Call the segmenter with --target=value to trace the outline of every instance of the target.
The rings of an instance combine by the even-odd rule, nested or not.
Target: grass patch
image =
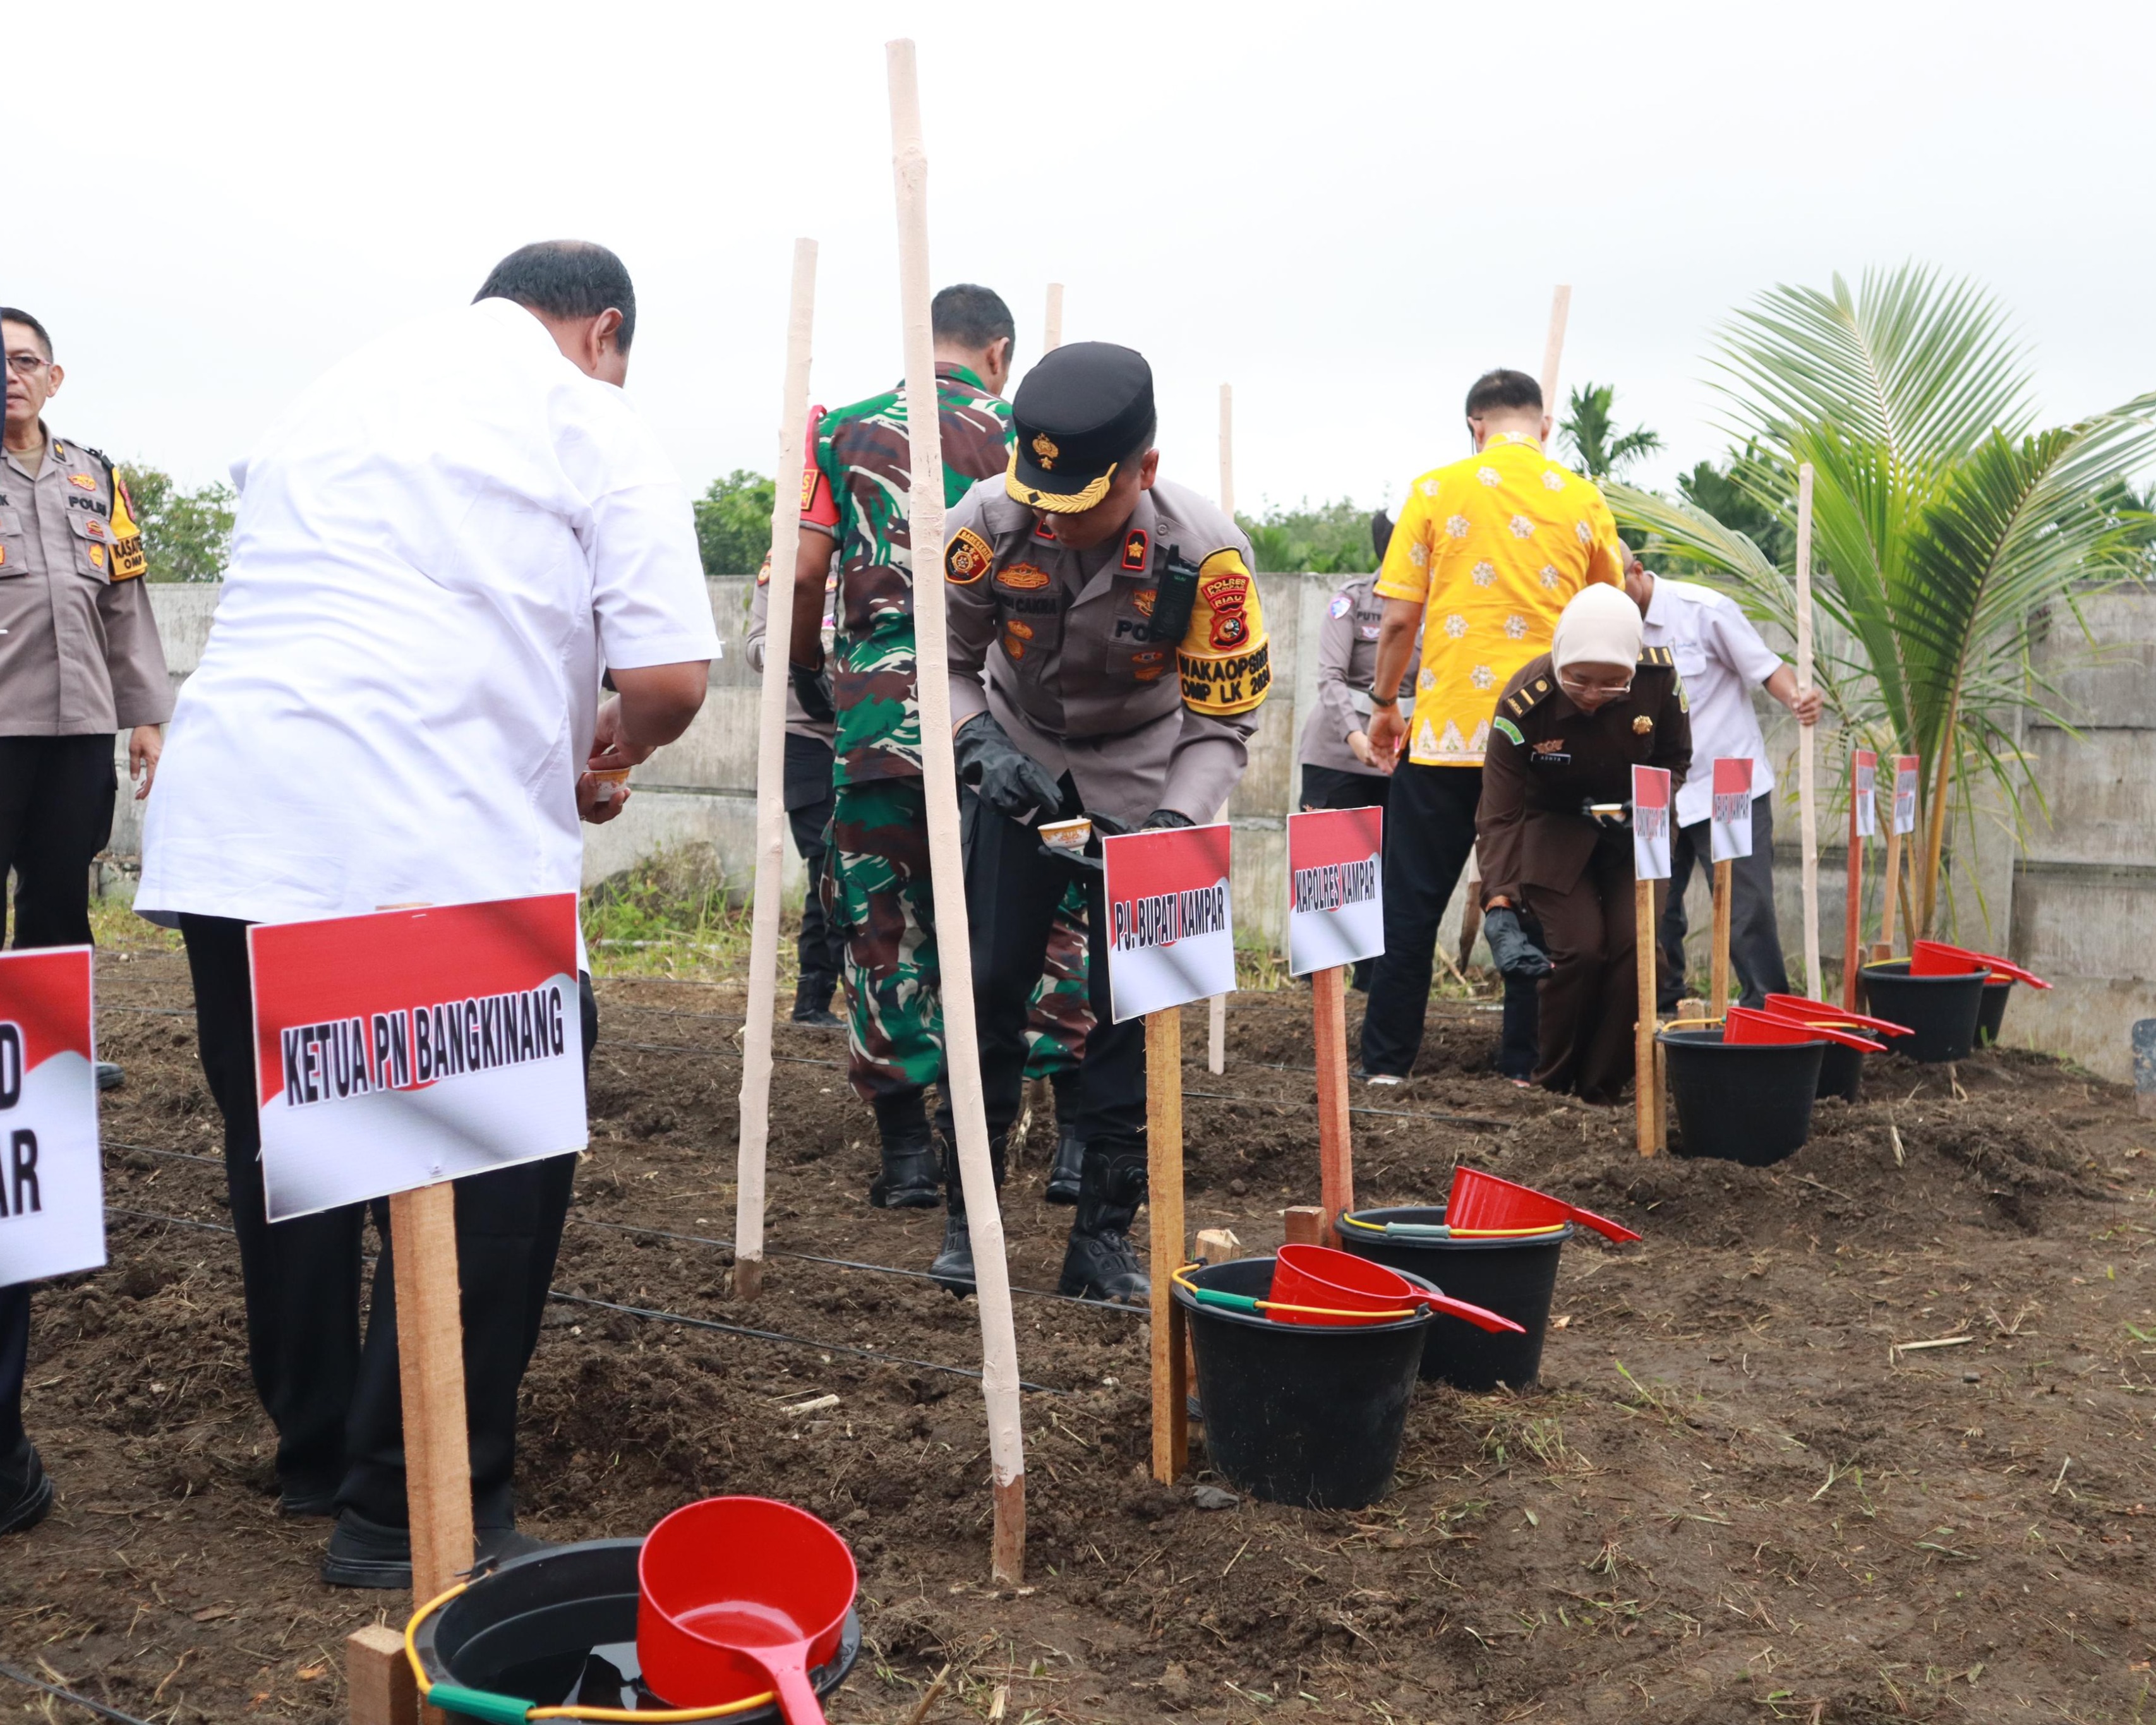
[[[586,893],[583,907],[583,927],[594,977],[675,976],[705,980],[747,979],[752,917],[745,880],[737,886],[728,880],[711,845],[692,845],[662,851]],[[780,988],[790,992],[798,970],[793,942],[783,934],[779,947]]]

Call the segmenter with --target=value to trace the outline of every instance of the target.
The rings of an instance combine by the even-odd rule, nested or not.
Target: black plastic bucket
[[[1179,1285],[1173,1289],[1190,1326],[1209,1457],[1214,1470],[1239,1490],[1265,1501],[1319,1508],[1355,1508],[1375,1502],[1389,1492],[1432,1316],[1425,1307],[1410,1318],[1365,1325],[1292,1324],[1263,1316],[1202,1305]],[[1188,1277],[1198,1286],[1263,1300],[1270,1293],[1275,1260],[1264,1256],[1194,1268]]]
[[[414,1639],[429,1681],[522,1698],[534,1705],[654,1709],[665,1704],[640,1682],[635,1644],[639,1605],[638,1561],[642,1539],[619,1539],[569,1545],[514,1559],[473,1584],[425,1622]],[[844,1681],[860,1652],[862,1630],[857,1611],[849,1610],[835,1656],[810,1676],[819,1697],[828,1697]],[[729,1717],[729,1725],[778,1725],[780,1712],[775,1705]]]
[[[1977,1024],[1976,1041],[1978,1047],[1996,1045],[1999,1039],[2010,994],[2015,984],[2015,978],[1992,978],[1984,986]]]
[[[1841,1043],[1829,1041],[1825,1046],[1815,1093],[1819,1097],[1839,1097],[1852,1103],[1858,1100],[1866,1050]]]
[[[1720,1029],[1660,1031],[1656,1040],[1666,1048],[1668,1082],[1682,1141],[1676,1153],[1730,1160],[1763,1167],[1785,1159],[1806,1142],[1826,1040],[1781,1044],[1725,1044]]]
[[[1522,1325],[1526,1334],[1491,1333],[1441,1312],[1435,1317],[1422,1356],[1420,1376],[1472,1391],[1492,1390],[1501,1384],[1519,1391],[1536,1384],[1563,1245],[1575,1232],[1569,1223],[1559,1232],[1525,1240],[1420,1238],[1373,1233],[1344,1224],[1338,1230],[1342,1246],[1357,1255],[1430,1281],[1448,1295],[1486,1308]],[[1349,1213],[1368,1223],[1442,1224],[1446,1210],[1441,1206],[1379,1208]]]
[[[1870,1014],[1910,1028],[1913,1034],[1893,1040],[1893,1050],[1922,1063],[1939,1063],[1968,1058],[1974,1043],[1989,971],[1945,976],[1910,976],[1908,959],[1867,964],[1862,969]]]

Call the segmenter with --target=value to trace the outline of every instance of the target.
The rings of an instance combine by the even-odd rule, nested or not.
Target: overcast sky
[[[1717,322],[1761,289],[1918,258],[1988,285],[2032,347],[2043,413],[2066,419],[2156,386],[2148,186],[2156,7],[1825,0],[1803,8],[1671,3],[1125,6],[542,4],[507,0],[316,6],[103,5],[83,33],[13,28],[3,109],[15,146],[0,293],[48,322],[69,374],[53,428],[196,482],[219,476],[296,389],[376,332],[472,292],[497,257],[530,239],[572,234],[613,245],[637,280],[640,321],[629,387],[695,489],[729,469],[773,465],[792,239],[820,241],[814,396],[833,405],[881,388],[901,370],[883,42],[902,31],[918,41],[931,172],[932,277],[993,285],[1017,315],[1021,369],[1040,353],[1045,284],[1067,284],[1066,339],[1119,340],[1148,355],[1160,388],[1164,472],[1214,489],[1218,386],[1235,387],[1238,502],[1396,499],[1414,473],[1465,452],[1457,403],[1469,379],[1493,362],[1537,368],[1553,284],[1574,285],[1565,379],[1614,382],[1622,421],[1653,425],[1670,445],[1650,481],[1722,449],[1707,360]]]

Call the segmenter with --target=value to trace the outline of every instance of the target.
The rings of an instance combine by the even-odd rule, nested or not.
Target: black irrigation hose
[[[896,1366],[903,1366],[981,1381],[981,1371],[916,1359],[847,1344],[824,1342],[782,1332],[757,1329],[655,1309],[634,1307],[550,1289],[547,1295],[551,1300],[603,1309],[639,1318],[814,1349],[825,1354],[838,1353]],[[146,1221],[232,1235],[236,1231],[228,1225],[106,1205],[107,1213]],[[1073,1393],[1021,1380],[1019,1387],[1024,1391],[1065,1397]]]
[[[148,1725],[146,1722],[69,1689],[44,1681],[6,1663],[0,1663],[0,1675],[20,1684],[84,1708],[119,1725]]]

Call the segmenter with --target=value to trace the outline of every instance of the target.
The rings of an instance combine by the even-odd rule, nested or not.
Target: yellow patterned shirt
[[[1572,597],[1592,582],[1621,584],[1624,558],[1611,514],[1597,488],[1547,457],[1535,439],[1496,433],[1474,457],[1429,472],[1412,484],[1374,588],[1378,596],[1424,603],[1423,655],[1409,732],[1409,758],[1421,765],[1480,767],[1496,699],[1517,669],[1550,648],[1557,618]]]

